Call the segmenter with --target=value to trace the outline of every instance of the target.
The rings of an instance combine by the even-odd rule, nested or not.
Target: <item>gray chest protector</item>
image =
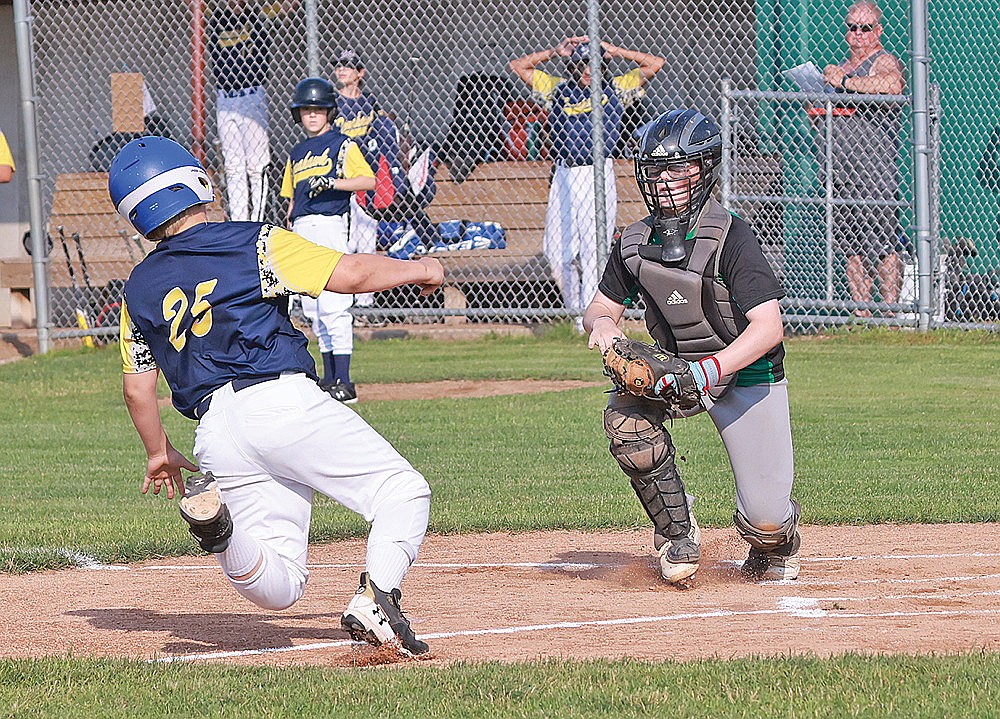
[[[733,218],[716,200],[710,197],[699,216],[688,259],[673,264],[653,258],[657,253],[640,252],[640,248],[648,246],[653,236],[653,220],[648,217],[627,227],[621,236],[621,256],[626,267],[641,285],[646,303],[645,320],[650,334],[661,348],[670,351],[673,338],[678,356],[690,361],[698,360],[721,350],[733,342],[738,335],[729,290],[718,280],[721,251]],[[733,375],[722,378],[717,386],[710,389],[709,394],[717,400],[728,387]]]

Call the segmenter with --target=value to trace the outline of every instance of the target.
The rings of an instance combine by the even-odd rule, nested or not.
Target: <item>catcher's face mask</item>
[[[666,216],[676,217],[685,214],[692,203],[693,198],[702,191],[702,166],[700,161],[693,160],[670,162],[642,162],[639,166],[641,175],[639,180],[644,192],[649,194],[656,206]]]

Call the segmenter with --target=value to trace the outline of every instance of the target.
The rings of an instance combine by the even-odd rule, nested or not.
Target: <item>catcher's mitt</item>
[[[605,374],[610,377],[619,392],[665,401],[675,410],[689,410],[701,405],[701,393],[688,362],[674,355],[647,344],[628,338],[616,338],[603,357]],[[668,383],[661,381],[668,375],[673,375],[674,380]]]

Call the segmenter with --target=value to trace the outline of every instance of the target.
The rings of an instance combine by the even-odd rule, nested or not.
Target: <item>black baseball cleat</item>
[[[233,524],[228,508],[222,501],[217,482],[211,472],[192,474],[185,482],[185,493],[179,504],[180,514],[188,524],[191,535],[206,552],[219,553],[226,550],[233,532]]]
[[[359,588],[342,615],[341,626],[356,641],[363,641],[376,646],[391,642],[398,643],[401,653],[407,656],[423,654],[429,651],[428,644],[416,638],[400,606],[401,591],[397,588],[388,593],[381,590],[369,579],[368,572],[361,573]]]
[[[354,383],[346,383],[337,381],[332,384],[321,384],[320,387],[338,401],[345,404],[353,404],[358,402],[358,397]]]

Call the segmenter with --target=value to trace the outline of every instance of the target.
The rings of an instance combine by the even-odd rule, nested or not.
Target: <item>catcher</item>
[[[616,387],[603,417],[612,456],[618,461],[654,525],[654,542],[664,580],[683,584],[699,570],[700,532],[675,461],[675,448],[664,423],[706,410],[721,434],[736,480],[736,531],[751,546],[741,571],[751,579],[792,580],[799,575],[799,505],[792,499],[793,463],[787,389],[783,368],[783,327],[778,299],[785,295],[748,224],[725,210],[710,194],[717,180],[722,151],[721,133],[714,122],[695,110],[683,109],[663,113],[644,131],[635,160],[636,179],[650,216],[627,227],[613,247],[597,293],[583,315],[590,348],[598,347]],[[625,309],[641,297],[645,304],[645,322],[657,348],[627,339],[618,326]]]

